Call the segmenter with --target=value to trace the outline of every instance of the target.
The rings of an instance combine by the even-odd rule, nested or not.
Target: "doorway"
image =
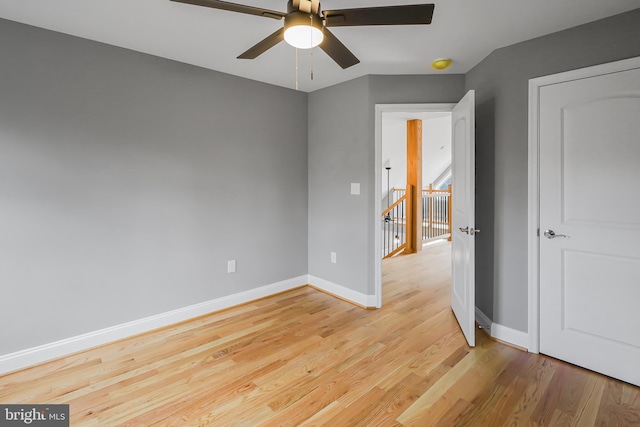
[[[400,126],[409,119],[426,119],[451,116],[451,112],[456,104],[377,104],[375,108],[375,122],[376,126],[375,135],[375,214],[376,225],[375,230],[375,273],[376,307],[380,308],[382,304],[382,269],[383,235],[381,227],[383,205],[387,202],[382,198],[394,187],[406,182],[406,154],[401,150],[393,150],[383,146],[385,136],[390,137],[388,130],[383,131],[383,118],[386,117],[395,122],[395,126]],[[391,166],[391,171],[387,177],[387,167]],[[449,148],[451,145],[451,137],[449,133]],[[434,172],[436,179],[441,175]],[[441,144],[435,149],[439,151]],[[399,130],[396,134],[403,135]],[[404,142],[406,151],[406,136]],[[404,143],[401,140],[398,144]],[[442,163],[441,158],[438,164]]]

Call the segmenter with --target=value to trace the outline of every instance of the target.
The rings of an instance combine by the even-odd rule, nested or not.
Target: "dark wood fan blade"
[[[284,28],[281,28],[252,47],[236,58],[241,59],[254,59],[263,53],[267,50],[273,47],[279,43],[284,40]]]
[[[348,68],[359,63],[359,59],[352,54],[333,34],[326,27],[323,29],[324,39],[320,46],[320,48],[338,64],[344,69]]]
[[[275,19],[281,19],[288,14],[282,12],[259,8],[217,0],[171,0],[171,1],[194,5],[202,6],[212,8],[253,15],[267,17]]]
[[[431,24],[434,8],[434,4],[423,4],[419,5],[413,5],[378,7],[337,10],[327,10],[323,11],[326,27],[349,26],[395,25],[408,25]]]

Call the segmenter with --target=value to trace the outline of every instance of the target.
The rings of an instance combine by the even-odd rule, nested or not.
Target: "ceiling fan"
[[[284,40],[291,45],[297,48],[306,49],[318,46],[344,69],[355,65],[361,62],[329,31],[328,27],[351,26],[397,25],[408,25],[431,24],[435,4],[425,4],[333,10],[320,10],[320,0],[288,0],[286,13],[218,0],[170,0],[176,2],[207,7],[275,19],[279,20],[284,18],[284,27],[270,35],[240,55],[238,59],[253,59]]]

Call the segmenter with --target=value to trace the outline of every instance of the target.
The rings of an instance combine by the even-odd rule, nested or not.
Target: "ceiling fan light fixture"
[[[292,46],[301,49],[309,49],[317,46],[322,43],[324,38],[322,20],[318,15],[301,12],[295,12],[285,16],[285,27],[284,37],[285,41]]]
[[[331,27],[385,26],[392,25],[424,25],[431,24],[435,7],[434,3],[367,7],[335,10],[320,10],[320,0],[287,0],[287,12],[281,12],[232,2],[228,0],[171,0],[171,1],[278,20],[284,18],[284,26],[260,41],[238,56],[238,59],[254,59],[285,40],[289,45],[306,50],[318,45],[343,70],[360,63],[359,59],[330,31]]]
[[[284,35],[285,41],[292,46],[301,49],[309,49],[318,46],[323,40],[323,34],[321,30],[307,25],[299,25],[287,28]]]

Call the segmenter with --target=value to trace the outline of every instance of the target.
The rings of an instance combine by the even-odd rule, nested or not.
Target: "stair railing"
[[[402,195],[382,213],[383,227],[382,240],[383,238],[382,247],[383,249],[382,258],[389,258],[403,251],[406,246],[406,195]],[[389,196],[395,195],[395,188]]]
[[[449,184],[448,189],[440,190],[434,189],[431,183],[428,189],[423,189],[422,193],[422,241],[425,242],[436,239],[446,238],[450,239],[451,235],[451,194],[452,188]]]

